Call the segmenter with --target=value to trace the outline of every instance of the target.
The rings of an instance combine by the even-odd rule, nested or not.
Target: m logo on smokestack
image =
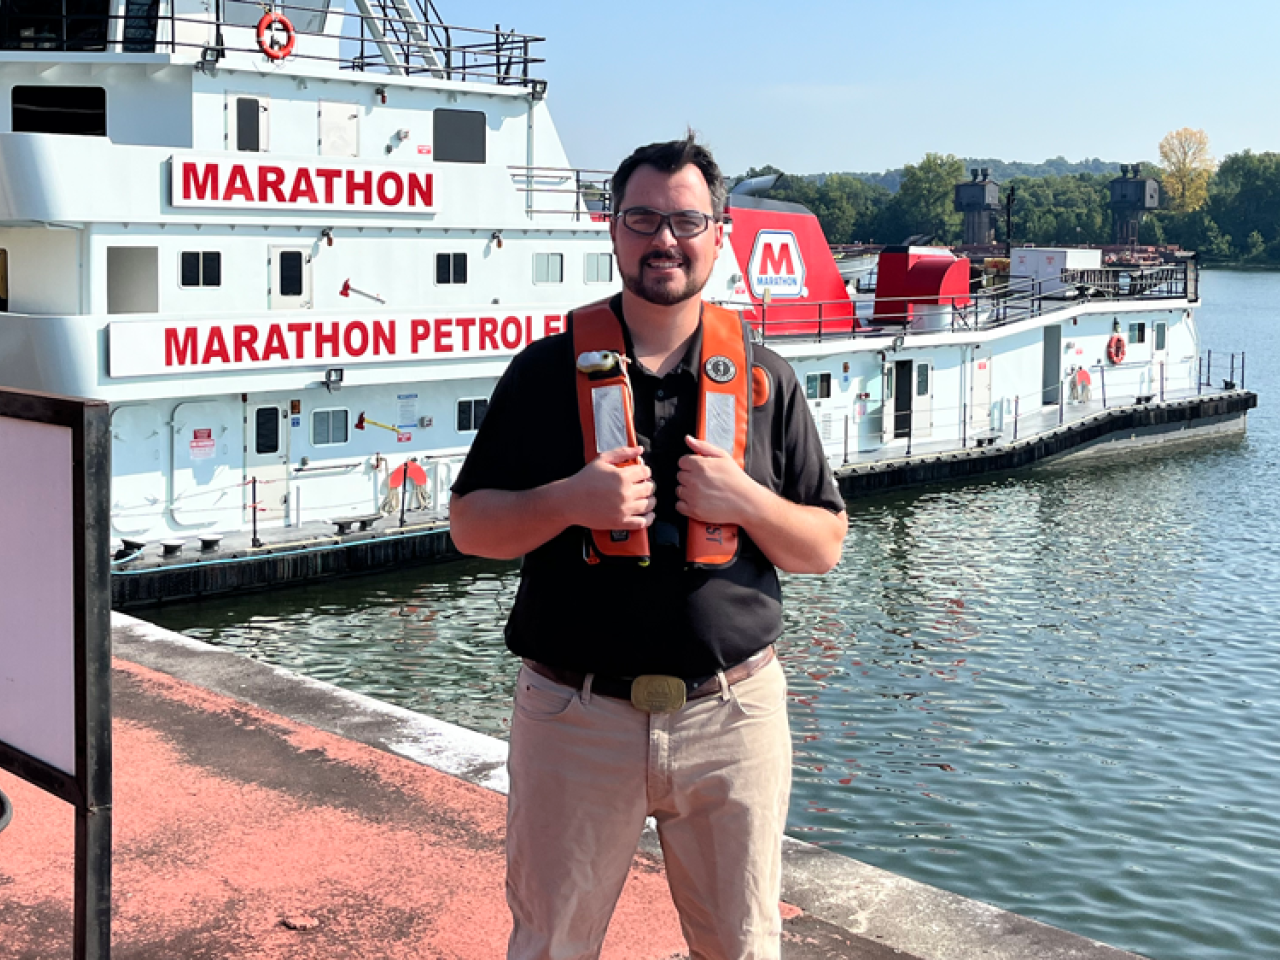
[[[772,299],[798,299],[805,295],[805,267],[799,245],[793,232],[777,230],[762,230],[757,234],[749,264],[749,281],[752,294],[758,299],[762,299],[766,290],[770,291]]]

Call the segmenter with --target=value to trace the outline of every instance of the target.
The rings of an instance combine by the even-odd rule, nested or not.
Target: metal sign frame
[[[0,740],[0,767],[73,805],[76,810],[75,841],[74,957],[78,960],[108,960],[110,951],[112,776],[110,673],[110,443],[109,408],[105,402],[0,388],[0,417],[71,429],[74,631],[75,773],[70,774]]]

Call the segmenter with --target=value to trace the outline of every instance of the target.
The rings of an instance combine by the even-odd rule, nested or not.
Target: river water
[[[1247,385],[1262,395],[1244,439],[1215,440],[1090,464],[1053,466],[981,484],[951,486],[853,502],[844,559],[832,576],[786,578],[787,630],[778,648],[789,672],[796,775],[789,833],[852,857],[1161,960],[1253,960],[1280,955],[1280,616],[1279,484],[1280,438],[1280,274],[1219,272],[1204,275],[1200,335],[1215,357],[1248,350]],[[151,618],[194,637],[498,736],[504,737],[515,665],[502,647],[501,626],[515,592],[513,564],[463,563],[160,609]]]

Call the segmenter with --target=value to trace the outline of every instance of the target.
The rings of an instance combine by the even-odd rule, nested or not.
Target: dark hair
[[[654,143],[638,148],[620,164],[612,179],[612,194],[614,209],[618,210],[630,178],[640,166],[651,166],[664,173],[675,173],[690,163],[697,168],[704,178],[710,191],[714,217],[718,220],[723,219],[726,204],[727,192],[720,169],[708,149],[697,142],[694,133],[690,130],[684,139]]]

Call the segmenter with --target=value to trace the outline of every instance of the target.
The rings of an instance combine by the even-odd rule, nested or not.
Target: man
[[[723,243],[726,191],[714,159],[691,136],[638,149],[614,174],[611,234],[624,291],[608,302],[573,311],[568,332],[534,343],[516,358],[500,382],[453,493],[451,531],[460,551],[493,558],[524,558],[520,588],[507,627],[507,646],[522,658],[511,733],[507,890],[514,921],[508,956],[514,960],[596,958],[647,816],[656,818],[671,892],[693,957],[738,960],[779,956],[781,844],[789,793],[791,760],[783,675],[771,648],[782,627],[777,567],[792,572],[825,573],[839,559],[847,519],[794,373],[776,354],[747,342],[741,320],[699,298]]]

